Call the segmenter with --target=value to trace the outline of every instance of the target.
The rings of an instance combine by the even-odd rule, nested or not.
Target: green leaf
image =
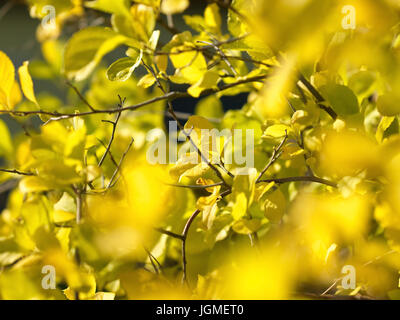
[[[129,57],[122,58],[118,60],[111,64],[109,68],[107,70],[107,78],[111,81],[125,81],[130,78],[133,72],[140,64],[142,57],[142,52],[141,50],[136,59]]]
[[[359,107],[357,98],[354,94],[352,90],[345,86],[336,84],[329,84],[323,86],[319,88],[321,93],[331,106],[338,115],[350,115],[355,114],[359,112]]]
[[[100,27],[89,27],[79,31],[72,36],[66,47],[64,55],[64,71],[68,78],[80,81],[86,79],[105,55],[120,45],[128,42],[127,38],[119,34],[108,28]]]

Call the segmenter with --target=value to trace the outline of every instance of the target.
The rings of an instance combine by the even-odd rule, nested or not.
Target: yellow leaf
[[[382,142],[385,131],[389,128],[395,119],[395,117],[389,117],[383,116],[378,126],[375,137],[378,142]]]
[[[221,23],[221,17],[219,13],[219,8],[217,4],[215,3],[212,4],[207,6],[207,7],[204,12],[204,16],[206,25],[213,28],[218,31],[220,29]]]
[[[286,209],[286,201],[284,196],[280,189],[277,189],[277,190],[267,196],[264,202],[265,217],[267,217],[271,222],[276,223],[280,221]]]
[[[147,88],[151,86],[155,83],[156,80],[152,74],[147,74],[141,78],[137,84],[138,86],[143,88]]]
[[[191,128],[198,129],[207,129],[211,130],[213,128],[212,124],[205,118],[200,116],[193,115],[195,116],[190,116],[188,120],[185,125],[185,130],[190,130]]]
[[[4,52],[0,51],[0,103],[6,107],[10,106],[9,105],[9,99],[14,82],[15,74],[15,69],[12,62]]]
[[[51,189],[54,188],[54,185],[43,180],[38,177],[34,176],[30,176],[23,179],[21,181],[19,185],[20,190],[24,193],[33,192],[37,192],[46,191]]]
[[[179,13],[183,12],[189,5],[189,1],[187,0],[163,0],[161,4],[161,12],[168,15]]]
[[[263,88],[261,91],[259,96],[254,105],[255,111],[265,118],[271,118],[278,119],[285,115],[289,114],[289,110],[290,110],[287,99],[289,93],[293,86],[295,74],[294,59],[288,59],[282,66],[281,68],[275,70],[273,74],[267,79]]]
[[[168,56],[166,55],[161,55],[154,57],[154,61],[157,66],[158,69],[162,72],[166,72],[168,64]]]
[[[198,98],[203,91],[207,89],[215,87],[218,81],[219,77],[219,76],[217,72],[207,71],[199,81],[193,85],[188,89],[188,93],[192,96],[196,98]]]
[[[16,105],[22,100],[22,96],[21,91],[19,85],[17,81],[14,81],[14,83],[11,89],[9,100],[9,107],[12,108]]]
[[[260,228],[261,224],[261,220],[259,219],[253,219],[249,220],[245,219],[242,219],[235,222],[232,227],[235,232],[241,234],[243,234],[247,235],[257,231]]]
[[[115,296],[115,293],[111,292],[98,292],[91,298],[88,299],[91,300],[114,300]]]
[[[235,201],[235,205],[233,205],[232,211],[232,215],[235,220],[238,220],[245,216],[247,211],[247,198],[244,192],[239,192],[241,193],[237,194]]]
[[[275,138],[283,137],[287,134],[286,133],[288,134],[293,131],[292,130],[289,126],[281,124],[278,124],[270,126],[265,130],[265,135],[274,137]]]
[[[35,95],[33,86],[33,82],[31,77],[29,73],[28,66],[29,62],[25,61],[22,66],[18,69],[18,72],[22,90],[26,98],[37,105],[38,105]]]

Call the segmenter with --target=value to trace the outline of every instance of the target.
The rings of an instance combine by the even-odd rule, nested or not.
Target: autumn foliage
[[[399,279],[400,261],[400,2],[395,0],[230,0],[200,1],[201,12],[188,14],[195,2],[184,0],[26,0],[31,17],[39,22],[36,34],[43,56],[16,66],[7,54],[0,50],[0,113],[7,116],[0,121],[1,191],[8,192],[6,207],[0,214],[0,299],[296,299],[341,296],[378,299],[400,299]],[[230,152],[252,150],[254,164],[249,168],[235,160],[228,162],[227,140],[204,129],[226,130],[244,136],[251,131],[254,145],[250,150],[248,140]],[[162,142],[168,155],[172,149],[171,137],[181,136],[175,161],[151,163],[147,157],[156,139],[148,139],[155,128],[168,137]],[[246,94],[247,99],[242,108],[234,110],[220,99]],[[38,80],[55,84],[63,93],[37,90],[35,84]],[[7,124],[11,117],[25,129],[11,136]],[[355,269],[353,286],[344,281],[346,266]],[[175,102],[184,97],[188,103],[185,113],[175,111]],[[44,271],[45,266],[54,267],[54,287]],[[168,131],[168,121],[176,121],[178,132]],[[216,140],[218,152],[209,147]]]

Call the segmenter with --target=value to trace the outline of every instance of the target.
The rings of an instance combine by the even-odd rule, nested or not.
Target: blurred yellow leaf
[[[0,102],[3,106],[7,108],[11,102],[9,101],[12,88],[14,84],[15,73],[15,69],[13,64],[6,54],[2,51],[0,51]]]
[[[21,85],[22,90],[26,98],[31,101],[38,105],[38,103],[35,96],[32,79],[29,73],[28,66],[29,62],[25,61],[22,66],[18,69],[19,77]]]
[[[162,13],[167,14],[169,15],[183,12],[189,5],[189,0],[162,0],[161,5],[161,9]]]

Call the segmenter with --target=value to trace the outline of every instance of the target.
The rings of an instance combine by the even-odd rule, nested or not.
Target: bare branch
[[[115,135],[117,125],[121,115],[121,112],[119,112],[116,117],[115,121],[113,123],[112,121],[110,122],[112,125],[112,132],[111,137],[109,141],[108,145],[102,157],[99,162],[98,166],[101,167],[107,155],[110,151]],[[118,96],[120,101],[118,105],[119,110],[120,109],[124,107],[123,106],[126,100],[126,98],[123,99],[119,96]]]
[[[108,153],[109,155],[111,160],[116,167],[118,166],[118,164],[115,159],[111,152],[111,151],[110,149]],[[106,146],[105,142],[98,138],[96,138],[102,145],[106,150],[107,148],[107,144]],[[96,156],[97,160],[99,159]]]
[[[225,62],[231,70],[234,76],[237,76],[238,74],[236,70],[235,70],[233,66],[227,58],[223,51],[222,51],[216,43],[210,43],[205,41],[199,40],[196,42],[207,44],[213,46],[218,53],[219,53],[221,57]]]
[[[332,187],[337,188],[337,184],[331,181],[313,176],[299,176],[297,177],[276,178],[275,178],[259,180],[258,183],[265,182],[274,182],[278,184],[282,184],[285,183],[302,181],[305,182],[313,182],[327,185]]]
[[[316,98],[318,106],[329,114],[334,121],[338,117],[336,113],[331,107],[327,106],[324,105],[325,100],[315,87],[301,74],[299,74],[299,80],[308,90],[312,95]]]
[[[198,209],[196,209],[187,221],[184,228],[182,235],[183,236],[182,247],[182,264],[183,270],[182,283],[187,283],[187,268],[186,249],[186,243],[187,237],[190,227],[194,220],[199,214],[201,211]]]
[[[118,172],[119,172],[124,159],[129,151],[134,141],[134,140],[132,137],[131,140],[127,148],[123,154],[118,165],[111,178],[106,188],[107,189],[108,189],[114,184],[112,184]]]
[[[35,174],[30,172],[26,172],[15,169],[8,169],[0,168],[0,172],[4,172],[8,173],[21,175],[28,176],[34,176]]]
[[[167,185],[177,187],[183,188],[196,189],[204,189],[212,187],[224,185],[222,181],[217,183],[208,185],[189,185],[175,184],[171,184],[167,183]]]
[[[161,228],[153,228],[160,233],[164,234],[177,239],[182,240],[185,238],[183,236],[172,232]]]
[[[84,97],[81,93],[78,88],[69,81],[67,79],[66,84],[69,86],[75,91],[78,96],[82,101],[83,102],[88,106],[91,111],[96,111],[96,109],[92,107],[89,103]]]
[[[285,136],[284,138],[281,142],[278,147],[274,147],[272,155],[269,162],[268,163],[260,173],[257,179],[256,178],[256,183],[260,181],[261,178],[264,174],[281,155],[281,150],[286,141],[288,137],[287,132],[287,130],[285,130]]]
[[[15,2],[13,1],[9,1],[5,3],[0,9],[0,20],[10,11],[15,4]]]

